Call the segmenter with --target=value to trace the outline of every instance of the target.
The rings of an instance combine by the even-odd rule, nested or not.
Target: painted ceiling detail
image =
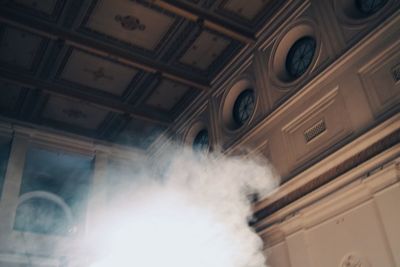
[[[284,1],[272,0],[162,0],[158,1],[144,0],[98,0],[76,1],[52,0],[10,0],[0,2],[0,116],[78,134],[146,149],[153,146],[153,142],[163,134],[169,134],[175,121],[209,91],[211,83],[230,62],[239,55],[251,53],[248,43],[254,41],[255,35],[269,18],[266,14]],[[183,12],[178,12],[178,8],[183,8]]]
[[[190,88],[184,85],[177,83],[164,79],[160,83],[152,93],[145,103],[146,105],[154,107],[158,109],[166,110],[167,111],[171,111],[174,106],[178,104],[179,100],[180,102],[184,96],[190,89]]]
[[[95,6],[86,23],[86,27],[92,30],[148,50],[155,50],[157,46],[172,26],[175,20],[173,17],[150,7],[135,1],[119,0],[99,0]]]
[[[142,25],[140,21],[138,18],[131,16],[127,15],[127,16],[116,15],[115,17],[115,21],[119,22],[124,29],[127,30],[132,31],[137,30],[144,31],[146,27],[143,23]]]
[[[202,31],[200,35],[196,39],[186,52],[183,55],[180,60],[181,64],[182,63],[201,70],[207,70],[210,65],[214,62],[228,46],[230,44],[229,40],[224,37],[212,32],[208,31]]]
[[[48,101],[44,109],[43,114],[43,118],[53,121],[65,123],[76,126],[86,129],[92,130],[96,130],[104,120],[106,117],[108,112],[83,102],[80,102],[60,97],[55,96],[51,96]]]
[[[61,72],[60,78],[67,81],[90,87],[91,88],[101,90],[119,96],[125,91],[135,76],[139,72],[136,69],[98,57],[79,50],[73,50],[71,54],[68,58],[64,68]]]
[[[83,68],[84,71],[90,73],[92,75],[92,79],[95,81],[97,81],[101,79],[112,80],[114,79],[113,76],[108,76],[110,75],[105,74],[104,69],[103,67],[98,67],[100,68],[94,69]]]

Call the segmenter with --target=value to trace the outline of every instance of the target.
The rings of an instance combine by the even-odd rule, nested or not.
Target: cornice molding
[[[104,141],[80,136],[56,130],[20,122],[8,121],[0,117],[0,135],[12,138],[15,135],[21,135],[29,139],[30,143],[51,147],[58,147],[66,150],[85,154],[94,155],[99,151],[112,156],[117,156],[129,159],[131,160],[137,158],[143,158],[147,157],[147,152],[141,150]]]
[[[397,114],[376,127],[319,162],[293,178],[284,184],[273,194],[255,205],[254,209],[257,222],[255,226],[260,231],[277,221],[281,221],[285,217],[297,212],[301,207],[294,208],[293,203],[334,180],[340,176],[350,175],[353,177],[359,177],[372,169],[376,168],[376,165],[383,164],[394,157],[399,156],[400,152],[400,114]],[[285,208],[286,212],[280,212],[279,217],[274,217],[273,214]],[[374,158],[373,165],[367,163]],[[383,156],[380,156],[381,152]]]

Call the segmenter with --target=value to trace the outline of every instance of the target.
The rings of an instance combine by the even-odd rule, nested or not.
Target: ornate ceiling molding
[[[168,125],[172,122],[170,118],[161,114],[156,117],[153,114],[152,116],[133,106],[122,102],[118,100],[98,94],[88,94],[87,92],[83,92],[77,89],[63,85],[52,83],[36,78],[31,75],[13,72],[5,69],[0,69],[0,78],[1,78],[10,82],[19,84],[24,86],[36,88],[55,95],[60,95],[75,99],[81,100],[101,107],[114,112],[125,114],[129,114],[131,117],[156,123],[162,125]]]
[[[205,90],[209,89],[208,83],[205,78],[190,75],[186,73],[184,74],[165,63],[148,59],[140,59],[118,47],[101,42],[80,33],[68,30],[53,24],[26,17],[9,10],[0,10],[0,21],[4,23],[53,40],[60,40],[71,46],[100,56],[104,56],[127,65],[143,70],[149,73],[159,74],[162,76],[189,86]]]

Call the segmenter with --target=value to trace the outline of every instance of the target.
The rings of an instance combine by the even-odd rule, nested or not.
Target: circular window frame
[[[369,23],[375,20],[380,17],[390,9],[394,4],[395,0],[387,0],[385,4],[379,9],[375,12],[370,14],[371,15],[364,14],[360,11],[356,5],[356,0],[349,1],[343,0],[333,0],[333,8],[336,15],[339,21],[343,24],[352,27],[359,27]]]
[[[66,217],[67,221],[67,224],[73,227],[69,229],[69,235],[73,234],[77,234],[75,231],[71,232],[76,226],[74,223],[72,210],[71,209],[65,201],[60,197],[59,196],[49,192],[45,191],[37,190],[39,191],[33,191],[26,193],[23,194],[19,197],[16,209],[18,209],[18,207],[24,203],[36,198],[39,199],[43,199],[53,203],[60,207]]]
[[[255,116],[259,103],[259,93],[255,85],[254,78],[248,75],[244,75],[233,81],[230,85],[229,89],[225,91],[222,98],[220,107],[219,112],[219,118],[223,125],[223,132],[230,134],[235,134],[245,130],[252,122]],[[237,99],[240,94],[245,91],[249,89],[253,91],[254,95],[254,108],[252,113],[246,121],[241,125],[236,122],[234,118],[233,111],[234,106]]]
[[[210,133],[210,131],[206,121],[202,119],[197,120],[191,124],[185,135],[184,140],[185,140],[185,144],[193,150],[193,145],[194,141],[197,136],[202,130],[206,130],[208,134],[208,143],[209,141],[208,149],[205,150],[206,152],[211,151],[212,146],[213,142],[212,137]]]
[[[192,144],[192,149],[195,151],[208,151],[210,147],[209,134],[209,133],[208,129],[204,128],[202,128],[195,136],[193,141]],[[202,143],[204,137],[205,138],[206,138],[207,143],[204,142],[204,144]],[[202,141],[198,143],[195,142],[200,141]]]
[[[309,78],[309,74],[314,70],[321,55],[321,34],[317,26],[313,20],[305,18],[294,22],[287,27],[278,37],[273,45],[271,55],[268,62],[268,68],[271,75],[269,75],[272,83],[278,87],[277,89],[281,91],[288,91],[297,85]],[[296,42],[305,37],[312,37],[315,41],[315,49],[313,57],[307,69],[298,77],[293,77],[287,72],[286,65],[287,57],[290,50]]]
[[[248,121],[254,112],[255,106],[255,94],[254,89],[250,88],[248,88],[244,90],[237,96],[233,106],[232,113],[233,119],[239,128],[240,127]],[[243,119],[242,116],[244,114],[245,110],[241,110],[243,102],[243,101],[247,101],[250,100],[252,105],[252,109],[248,115]],[[245,105],[250,102],[246,102],[248,103],[244,103]]]

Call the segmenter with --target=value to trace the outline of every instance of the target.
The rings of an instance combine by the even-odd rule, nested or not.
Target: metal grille
[[[314,139],[326,130],[326,126],[324,120],[321,120],[310,128],[304,132],[304,135],[306,142],[309,142]]]

